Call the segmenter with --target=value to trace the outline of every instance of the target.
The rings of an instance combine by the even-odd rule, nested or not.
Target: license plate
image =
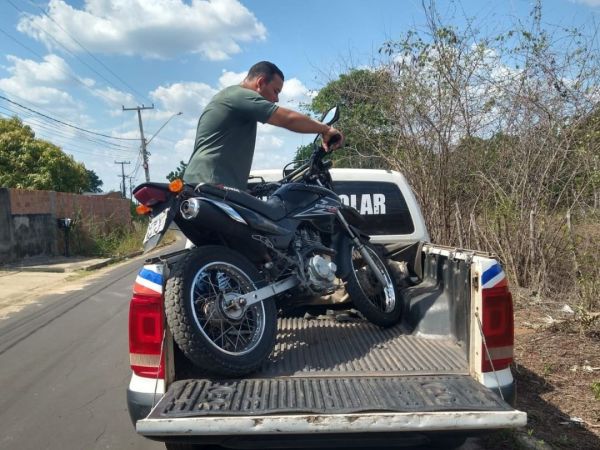
[[[143,242],[144,244],[150,239],[156,235],[163,231],[166,221],[169,208],[167,208],[158,215],[152,219],[148,226],[146,234]]]

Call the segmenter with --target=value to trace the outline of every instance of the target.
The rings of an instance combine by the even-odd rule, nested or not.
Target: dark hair
[[[270,62],[266,61],[262,61],[253,65],[250,69],[248,73],[247,78],[251,79],[261,75],[265,76],[268,82],[272,81],[274,75],[279,75],[283,81],[284,79],[284,75],[282,71],[274,64]]]

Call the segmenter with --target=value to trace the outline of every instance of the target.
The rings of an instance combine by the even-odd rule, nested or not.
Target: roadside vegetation
[[[530,415],[530,434],[543,433],[543,440],[559,448],[600,448],[600,405],[597,392],[600,379],[600,232],[600,60],[597,28],[581,30],[547,24],[543,18],[541,0],[533,6],[529,23],[517,22],[505,31],[478,18],[452,17],[446,4],[443,20],[434,2],[423,2],[428,21],[423,28],[409,30],[402,36],[384,43],[370,67],[346,65],[314,98],[308,108],[317,116],[335,104],[343,107],[339,126],[347,135],[346,148],[332,155],[336,167],[384,168],[401,171],[410,182],[422,206],[432,241],[454,247],[482,250],[498,254],[510,280],[514,296],[517,321],[515,352],[521,405]],[[299,148],[295,160],[303,160],[311,149]]]
[[[147,221],[137,220],[133,220],[130,225],[119,226],[106,229],[103,224],[95,223],[85,224],[81,223],[76,223],[72,235],[72,244],[74,247],[74,253],[78,255],[104,257],[118,257],[130,254],[142,250],[142,243],[147,227]]]
[[[75,216],[69,235],[70,254],[82,256],[110,257],[117,258],[143,251],[143,242],[148,224],[148,216],[140,216],[135,211],[135,204],[131,202],[130,212],[131,216],[128,224],[116,225],[103,221],[83,220],[81,213]],[[175,233],[168,230],[160,245],[166,245],[175,241]],[[64,248],[64,234],[61,234],[60,239],[59,247]]]

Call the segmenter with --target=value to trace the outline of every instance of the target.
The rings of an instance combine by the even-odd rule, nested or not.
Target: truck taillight
[[[164,331],[163,322],[162,297],[157,296],[134,294],[130,302],[129,321],[129,341],[130,363],[132,369],[135,374],[142,377],[164,378],[164,356],[162,352],[162,344]]]
[[[482,344],[482,372],[489,372],[493,370],[499,370],[507,368],[513,362],[514,330],[514,324],[512,296],[507,286],[483,289],[482,293],[482,327],[487,349]]]

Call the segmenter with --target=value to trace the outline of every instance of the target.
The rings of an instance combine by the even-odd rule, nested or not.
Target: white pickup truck
[[[503,269],[495,256],[477,251],[437,246],[430,241],[418,203],[404,177],[398,172],[377,170],[332,169],[334,187],[343,202],[356,208],[366,218],[366,231],[374,243],[386,246],[388,258],[396,262],[404,310],[400,324],[384,330],[359,317],[341,295],[306,306],[304,313],[280,312],[277,343],[266,364],[250,377],[239,379],[217,379],[190,363],[176,345],[165,320],[163,291],[170,268],[186,250],[148,260],[137,276],[130,305],[129,340],[132,375],[127,394],[128,408],[137,432],[147,438],[165,442],[168,449],[182,449],[216,445],[225,448],[284,448],[364,445],[369,448],[390,444],[459,445],[466,437],[491,430],[525,426],[527,414],[514,409],[515,387],[510,367],[513,357],[513,317],[512,300]],[[268,181],[277,179],[278,171],[258,171],[254,175]]]

